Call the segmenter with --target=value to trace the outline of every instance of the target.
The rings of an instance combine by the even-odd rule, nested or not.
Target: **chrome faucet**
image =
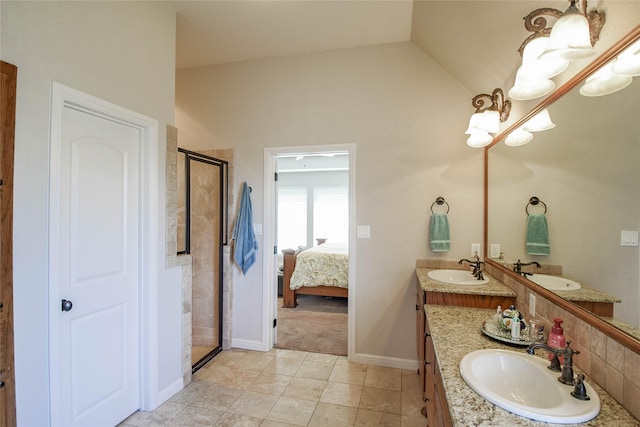
[[[527,263],[522,263],[520,259],[518,259],[516,263],[514,263],[513,271],[524,276],[530,275],[534,274],[532,273],[523,272],[522,269],[523,266],[533,265],[537,268],[541,268],[541,266],[538,262],[534,261]]]
[[[484,279],[482,269],[482,264],[484,264],[484,262],[480,261],[480,259],[477,253],[477,251],[474,258],[474,260],[462,259],[458,262],[461,266],[464,262],[468,262],[473,268],[472,275],[478,279],[476,280],[482,280]]]
[[[570,346],[571,342],[567,341],[565,349],[556,349],[542,343],[535,343],[530,345],[527,349],[527,353],[533,355],[536,349],[540,348],[554,355],[548,368],[554,371],[561,372],[561,376],[557,379],[564,384],[569,385],[575,385],[574,372],[572,362],[573,355],[579,354],[580,352],[571,348]],[[559,356],[563,356],[564,360],[561,369],[560,367]]]

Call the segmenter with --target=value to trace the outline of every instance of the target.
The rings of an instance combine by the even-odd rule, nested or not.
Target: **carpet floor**
[[[299,295],[298,300],[298,306],[294,309],[282,308],[282,298],[278,302],[278,331],[276,348],[340,355],[347,355],[347,299],[305,295]]]

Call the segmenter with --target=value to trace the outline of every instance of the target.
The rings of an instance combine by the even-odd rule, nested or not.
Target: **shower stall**
[[[177,222],[178,254],[190,254],[192,258],[192,334],[191,363],[193,372],[200,368],[222,350],[223,314],[224,246],[228,245],[228,194],[229,166],[227,161],[178,147],[177,176],[177,197],[178,201]]]

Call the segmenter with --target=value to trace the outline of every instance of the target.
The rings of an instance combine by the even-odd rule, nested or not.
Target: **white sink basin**
[[[560,276],[547,275],[541,274],[534,274],[526,278],[541,286],[547,289],[552,290],[577,290],[581,289],[581,285],[577,282]]]
[[[470,271],[465,270],[447,269],[436,269],[428,272],[428,277],[433,280],[446,284],[453,285],[461,285],[465,286],[476,285],[482,285],[488,283],[490,279],[485,278],[480,280],[473,276]]]
[[[597,416],[600,410],[600,400],[594,389],[585,382],[585,386],[590,400],[582,401],[571,396],[574,387],[560,383],[557,379],[561,373],[552,371],[547,368],[549,361],[536,356],[506,350],[489,349],[476,351],[466,354],[460,363],[460,373],[468,385],[485,399],[510,412],[538,421],[566,424],[586,422]]]

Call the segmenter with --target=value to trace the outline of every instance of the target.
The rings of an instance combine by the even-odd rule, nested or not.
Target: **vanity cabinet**
[[[416,300],[416,325],[417,335],[418,367],[425,406],[422,411],[427,420],[427,426],[452,426],[452,423],[446,398],[444,391],[441,375],[436,356],[428,321],[424,308],[426,301],[426,294],[419,288]]]

